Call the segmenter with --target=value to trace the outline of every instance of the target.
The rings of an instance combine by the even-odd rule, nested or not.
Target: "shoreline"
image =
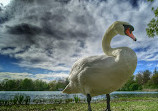
[[[142,90],[128,91],[119,91],[121,90],[117,91],[113,91],[116,92],[158,92],[158,89],[142,89]],[[27,91],[23,90],[24,91],[18,90],[14,90],[11,92],[17,92],[15,91],[21,92],[19,91],[24,92],[28,91],[29,93],[29,91],[34,92],[50,92],[49,91],[50,90],[46,91],[40,91],[36,90],[38,91],[34,91],[28,90],[30,91],[26,90]],[[63,91],[55,91],[54,92],[61,92]],[[5,91],[4,90],[2,91],[1,89],[0,92],[3,92]],[[10,92],[8,90],[4,92],[8,92]],[[51,92],[53,92],[53,91],[50,91]]]
[[[121,98],[116,100],[112,100],[111,103],[111,107],[112,111],[123,111],[121,110],[130,111],[149,111],[157,111],[158,107],[157,103],[158,99],[158,98],[143,98],[139,97],[137,98]],[[0,111],[19,111],[26,111],[30,110],[37,111],[87,111],[87,103],[62,103],[58,104],[39,104],[21,105],[3,106],[1,106]],[[93,111],[101,111],[105,109],[106,105],[106,100],[103,100],[105,101],[91,103]]]

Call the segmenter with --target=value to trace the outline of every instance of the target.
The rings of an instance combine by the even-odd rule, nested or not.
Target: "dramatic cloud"
[[[0,72],[0,81],[4,80],[5,79],[21,79],[28,78],[33,80],[37,80],[38,79],[43,80],[48,82],[54,80],[61,80],[62,78],[62,80],[67,78],[68,76],[68,74],[64,73],[55,73],[41,74],[37,74],[23,73],[18,73],[4,72]]]
[[[151,7],[157,6],[158,0],[151,4],[144,1],[138,1],[136,7],[133,7],[129,1],[121,0],[107,0],[103,1],[93,0],[51,0],[13,0],[9,6],[4,10],[0,14],[0,54],[8,55],[17,59],[21,61],[17,63],[14,63],[22,67],[29,67],[45,69],[62,72],[66,71],[70,71],[72,64],[79,58],[87,56],[103,54],[101,46],[101,41],[106,29],[116,20],[126,21],[132,24],[135,28],[134,34],[135,34],[139,42],[133,42],[130,38],[123,36],[118,36],[113,39],[111,43],[112,47],[119,47],[124,46],[129,47],[135,50],[137,54],[139,60],[150,61],[154,61],[158,59],[157,51],[158,47],[157,43],[158,39],[149,39],[146,35],[145,29],[147,24],[153,16],[153,12],[151,11]],[[63,75],[64,77],[67,75]]]
[[[26,73],[16,73],[4,72],[0,72],[0,81],[4,80],[5,79],[17,79],[30,78],[32,74]]]
[[[66,79],[68,76],[68,74],[64,73],[49,73],[47,74],[38,74],[34,75],[34,77],[32,78],[37,79],[41,79],[47,81],[57,80]]]

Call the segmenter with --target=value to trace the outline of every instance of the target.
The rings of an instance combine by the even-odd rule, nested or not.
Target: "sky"
[[[133,33],[137,37],[137,42],[135,42],[127,36],[122,36],[118,35],[114,37],[111,43],[111,47],[115,48],[118,47],[129,47],[133,49],[136,53],[138,60],[136,71],[133,73],[136,74],[139,72],[147,69],[153,71],[155,67],[158,67],[158,37],[152,38],[148,38],[146,33],[146,29],[148,22],[155,16],[151,10],[152,7],[158,7],[158,1],[155,0],[153,3],[147,2],[144,0],[0,0],[0,69],[0,80],[7,79],[21,79],[26,78],[37,79],[41,79],[48,82],[54,80],[63,79],[68,77],[69,73],[74,62],[79,59],[84,57],[104,54],[102,50],[102,38],[107,28],[115,21],[125,21],[133,25],[135,29]]]
[[[12,0],[0,0],[0,3],[4,5],[4,6],[8,5],[11,1]]]

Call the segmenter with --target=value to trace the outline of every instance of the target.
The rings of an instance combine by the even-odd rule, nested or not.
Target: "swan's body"
[[[137,64],[137,58],[135,52],[131,49],[127,47],[111,48],[110,45],[111,40],[114,36],[118,34],[125,35],[121,26],[123,24],[129,25],[129,24],[125,22],[121,22],[117,21],[109,27],[105,34],[103,38],[102,45],[105,55],[93,56],[87,57],[79,60],[75,62],[70,73],[69,78],[69,83],[63,92],[68,94],[73,93],[77,93],[90,94],[91,96],[95,96],[103,94],[108,94],[120,88],[129,78],[134,72]]]
[[[108,94],[116,90],[122,86],[129,78],[133,73],[136,67],[136,56],[134,52],[130,49],[125,47],[124,48],[120,48],[115,50],[114,52],[116,55],[116,57],[113,57],[104,55],[87,57],[79,60],[75,63],[73,67],[69,77],[70,83],[72,87],[68,91],[67,93],[82,93],[86,95],[87,94],[91,94],[91,96],[95,96],[103,94]]]

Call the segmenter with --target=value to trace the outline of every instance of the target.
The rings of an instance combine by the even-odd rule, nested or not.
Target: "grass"
[[[16,105],[20,105],[25,104],[26,105],[30,104],[30,98],[31,100],[30,96],[28,96],[20,94],[17,94],[14,96],[15,97],[8,100],[1,100],[0,98],[0,106],[7,106]]]
[[[74,99],[75,103],[78,103],[80,100],[80,98],[76,95],[75,94]]]
[[[112,111],[158,111],[158,98],[147,98],[135,97],[133,98],[125,98],[115,99],[111,101],[111,107]],[[18,105],[6,106],[2,106],[0,107],[0,111],[87,111],[87,103],[83,103],[79,102],[77,103],[70,103],[52,104],[40,104],[22,105]],[[93,111],[102,111],[104,110],[106,106],[106,102],[105,101],[101,101],[101,102],[94,103],[96,102],[91,103],[91,104]]]

